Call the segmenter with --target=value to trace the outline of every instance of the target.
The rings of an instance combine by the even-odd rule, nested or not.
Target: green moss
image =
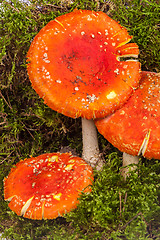
[[[92,189],[92,193],[88,195],[82,194],[79,207],[64,218],[47,221],[34,221],[20,217],[11,211],[3,198],[3,178],[7,176],[12,166],[20,160],[33,155],[35,156],[47,152],[59,151],[62,146],[68,146],[76,150],[80,156],[82,150],[81,133],[81,121],[68,118],[49,109],[38,96],[32,88],[27,75],[26,66],[26,55],[32,40],[39,30],[51,20],[58,16],[71,11],[75,8],[101,10],[107,13],[114,19],[118,21],[128,29],[129,33],[134,36],[133,41],[139,45],[140,51],[140,60],[143,70],[159,71],[160,61],[159,48],[160,44],[159,29],[160,7],[157,0],[146,0],[140,1],[136,0],[118,1],[120,0],[106,1],[97,1],[75,0],[70,4],[52,0],[32,0],[30,5],[24,4],[17,0],[10,1],[4,0],[1,5],[0,10],[0,69],[1,73],[0,86],[0,191],[0,229],[4,232],[4,236],[14,239],[116,239],[140,239],[160,239],[160,223],[159,218],[160,212],[158,198],[160,198],[159,185],[159,178],[160,166],[157,160],[150,161],[142,159],[138,167],[139,175],[133,172],[124,184],[119,173],[121,165],[121,153],[113,147],[99,134],[99,140],[101,152],[105,154],[106,165],[102,171],[95,174],[95,181]]]
[[[80,197],[81,203],[75,211],[70,213],[67,217],[68,221],[72,221],[73,225],[83,226],[83,227],[90,235],[94,228],[102,232],[106,229],[106,237],[109,237],[111,232],[116,236],[127,237],[127,239],[135,239],[131,236],[149,236],[147,228],[157,214],[160,213],[160,207],[158,204],[159,186],[160,188],[159,180],[160,174],[160,163],[154,160],[154,164],[149,162],[147,167],[141,160],[138,169],[139,174],[131,171],[131,176],[127,178],[126,182],[123,181],[119,171],[122,162],[116,153],[112,153],[106,160],[106,164],[101,172],[98,172],[95,176],[95,181],[92,188],[92,192],[88,195],[84,194]]]

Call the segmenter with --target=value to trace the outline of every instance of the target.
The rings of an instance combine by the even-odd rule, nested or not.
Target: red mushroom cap
[[[27,54],[28,62],[28,73],[33,87],[39,95],[50,108],[63,114],[75,118],[80,116],[89,119],[93,118],[104,117],[118,108],[126,101],[137,86],[140,78],[140,63],[134,60],[126,61],[122,61],[121,57],[138,57],[138,46],[134,43],[127,44],[132,38],[127,32],[127,30],[102,12],[96,12],[88,10],[77,10],[58,17],[46,25],[36,36],[33,41]]]
[[[111,115],[103,119],[96,120],[95,123],[98,130],[108,141],[121,151],[127,153],[131,155],[139,155],[141,154],[145,157],[149,159],[153,158],[160,159],[160,75],[152,72],[142,72],[142,78],[141,76],[140,86],[130,98],[126,104],[120,109]]]
[[[84,190],[86,192],[92,190],[89,186],[92,182],[93,178],[92,169],[85,161],[78,157],[74,157],[69,153],[47,153],[49,154],[44,154],[37,157],[32,157],[19,162],[16,166],[12,168],[7,178],[4,179],[4,199],[10,201],[9,205],[10,209],[14,211],[17,215],[22,215],[27,218],[36,219],[52,219],[57,217],[75,208],[78,202],[78,198],[80,193]]]

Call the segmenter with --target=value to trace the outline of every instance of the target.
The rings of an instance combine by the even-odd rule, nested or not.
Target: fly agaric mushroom
[[[62,215],[66,213],[75,208],[78,202],[78,198],[81,191],[88,192],[92,190],[89,186],[92,182],[93,178],[92,173],[92,168],[82,159],[78,157],[74,157],[69,153],[47,153],[49,154],[44,154],[37,157],[32,157],[19,162],[16,166],[12,168],[7,178],[4,179],[4,199],[10,201],[9,205],[10,209],[14,211],[18,215],[22,215],[27,218],[36,219],[52,219]]]
[[[121,58],[128,57],[137,58],[139,53],[138,46],[134,43],[127,44],[132,38],[124,27],[122,27],[115,21],[102,12],[96,12],[88,10],[77,10],[58,17],[51,21],[37,34],[32,43],[28,52],[27,57],[29,63],[27,67],[30,80],[34,89],[49,107],[58,112],[70,117],[75,118],[82,117],[82,127],[83,149],[82,157],[94,167],[99,157],[99,152],[96,128],[92,119],[104,117],[119,108],[130,96],[139,83],[140,75],[140,62],[133,60],[125,61]]]
[[[138,164],[138,156],[142,154],[145,158],[152,159],[150,158],[160,159],[160,146],[159,148],[160,140],[160,79],[160,75],[156,73],[143,71],[141,74],[140,86],[134,93],[123,107],[111,115],[103,119],[95,120],[95,123],[98,130],[110,143],[123,152],[123,166],[127,166],[130,164]],[[128,169],[123,169],[123,175],[126,176]]]

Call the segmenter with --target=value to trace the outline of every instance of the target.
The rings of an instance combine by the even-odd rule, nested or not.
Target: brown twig
[[[125,206],[127,199],[127,191],[125,194],[124,204],[123,209],[123,213],[125,210]]]
[[[20,120],[21,123],[31,136],[35,141],[35,138],[29,130],[30,130],[32,129],[28,129],[24,123]]]
[[[57,6],[52,4],[46,3],[48,4],[44,4],[47,6],[56,8],[61,9],[63,7],[61,6]]]
[[[121,218],[122,207],[121,194],[121,192],[119,192],[119,196],[120,204],[120,216]]]
[[[1,164],[7,160],[7,158],[9,158],[14,151],[15,150],[11,151],[11,152],[7,157],[3,159],[0,163]]]
[[[142,218],[146,225],[147,227],[148,225],[148,224],[143,215],[142,212],[140,212],[136,215],[125,224],[121,229],[122,230],[123,230],[134,220],[139,216],[141,215]]]
[[[10,106],[9,104],[5,98],[2,94],[0,90],[0,95],[3,99],[9,108],[12,110],[11,104]]]
[[[126,191],[124,200],[123,211],[122,208],[122,196],[120,191],[119,193],[120,207],[120,218],[122,215],[122,210],[124,213],[125,209],[125,205],[127,200],[127,193]]]

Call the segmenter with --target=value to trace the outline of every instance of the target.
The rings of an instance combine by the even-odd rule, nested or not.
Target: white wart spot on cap
[[[106,97],[108,100],[113,99],[118,95],[113,91],[111,91]]]

